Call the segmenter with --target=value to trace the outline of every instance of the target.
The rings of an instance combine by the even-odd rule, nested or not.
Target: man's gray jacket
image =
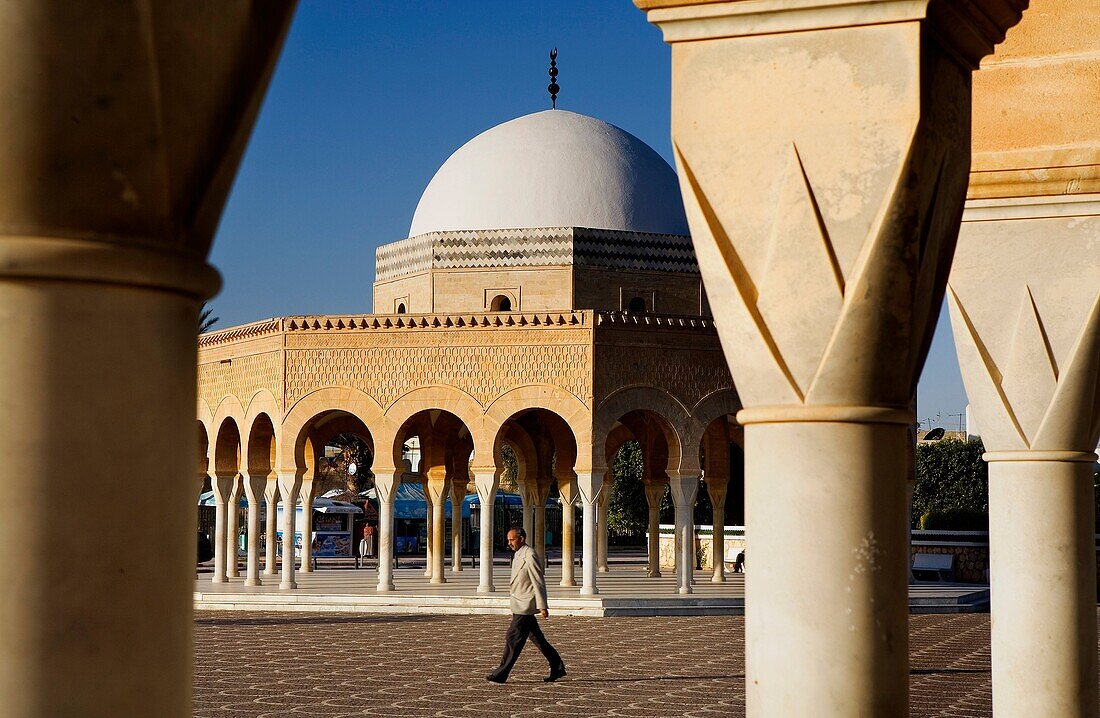
[[[542,565],[539,556],[527,544],[514,553],[511,569],[510,592],[510,607],[513,614],[531,615],[547,608],[547,593]]]

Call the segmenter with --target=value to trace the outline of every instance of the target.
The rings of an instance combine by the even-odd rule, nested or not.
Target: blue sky
[[[302,0],[219,228],[211,259],[224,277],[224,289],[212,303],[221,328],[281,314],[370,312],[375,247],[406,237],[419,196],[439,165],[463,143],[481,131],[514,117],[548,108],[548,51],[559,48],[559,107],[599,117],[638,136],[669,160],[669,49],[629,0],[358,0]],[[920,388],[920,418],[942,416],[942,424],[952,429],[966,402],[944,313]]]

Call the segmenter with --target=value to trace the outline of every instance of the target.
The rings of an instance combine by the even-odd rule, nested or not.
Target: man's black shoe
[[[498,675],[494,673],[491,673],[486,676],[486,680],[494,683],[503,684],[506,682],[506,678]]]
[[[554,682],[567,675],[565,667],[563,667],[551,671],[550,675],[548,677],[544,678],[544,682]]]

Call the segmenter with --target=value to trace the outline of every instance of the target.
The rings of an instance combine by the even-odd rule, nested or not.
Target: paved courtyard
[[[553,616],[542,625],[567,661],[570,676],[555,685],[541,682],[547,668],[537,650],[529,644],[507,685],[488,684],[482,677],[498,662],[508,618],[492,616],[366,615],[199,612],[196,619],[195,718],[304,716],[440,717],[612,716],[646,718],[739,716],[744,714],[743,617],[590,618]],[[989,615],[978,614],[911,616],[912,716],[975,718],[991,715]]]

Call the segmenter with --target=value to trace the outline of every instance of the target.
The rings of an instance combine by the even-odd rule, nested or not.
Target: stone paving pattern
[[[545,684],[546,664],[537,650],[529,643],[506,686],[490,684],[483,677],[499,661],[508,618],[497,616],[362,615],[200,612],[196,613],[195,718],[311,716],[330,718],[371,715],[375,718],[581,716],[639,718],[743,716],[745,699],[743,617],[586,618],[553,616],[541,625],[567,661],[570,676],[556,684]],[[911,679],[911,717],[978,718],[991,715],[989,615],[981,614],[912,616],[910,621]]]

